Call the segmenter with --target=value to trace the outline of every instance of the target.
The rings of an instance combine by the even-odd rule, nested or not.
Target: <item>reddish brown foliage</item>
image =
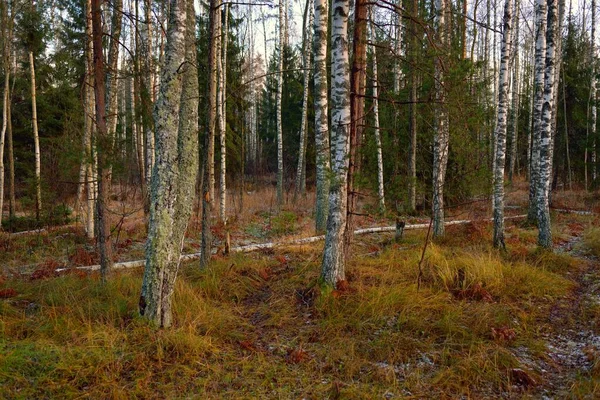
[[[11,288],[8,288],[0,290],[0,298],[4,299],[14,297],[18,294],[15,289]]]
[[[480,284],[482,283],[476,283],[471,287],[467,289],[454,291],[453,293],[456,298],[460,300],[472,300],[490,302],[494,302],[493,298],[489,292]]]
[[[257,349],[253,341],[249,340],[243,340],[239,342],[239,346],[244,350],[253,352],[257,351]]]
[[[510,342],[516,339],[516,334],[515,330],[506,326],[501,327],[497,328],[491,327],[491,334],[493,339],[498,342]]]
[[[93,251],[88,251],[83,248],[77,248],[73,254],[69,258],[69,262],[72,264],[82,266],[87,266],[96,264],[98,262],[98,258],[97,254]]]
[[[511,379],[515,384],[526,387],[535,386],[536,382],[534,378],[530,376],[527,372],[519,368],[515,368],[510,370]]]
[[[272,272],[271,268],[267,268],[261,269],[258,271],[258,275],[264,280],[269,280],[272,274]]]
[[[280,264],[282,266],[287,266],[288,263],[288,259],[283,255],[276,255],[275,258]]]
[[[118,243],[117,247],[120,249],[128,249],[133,243],[132,239],[128,238],[127,239]]]
[[[287,362],[291,364],[297,364],[307,360],[310,358],[308,354],[303,350],[300,348],[296,348],[298,349],[289,349],[288,351],[287,358]]]
[[[42,264],[38,269],[33,272],[30,278],[32,280],[37,280],[51,278],[57,275],[56,271],[61,265],[57,261],[53,259],[49,259]]]

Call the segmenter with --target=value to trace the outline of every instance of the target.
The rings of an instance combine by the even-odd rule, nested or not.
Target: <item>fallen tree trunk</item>
[[[230,253],[243,253],[270,249],[279,247],[308,244],[324,240],[324,235],[310,237],[280,242],[271,242],[258,244],[254,244],[232,247]],[[365,234],[395,232],[396,230],[396,225],[391,226],[377,227],[359,229],[354,231],[354,235],[361,235]],[[126,269],[130,268],[141,267],[145,265],[145,260],[130,261],[114,263],[112,268],[117,269]],[[73,268],[61,268],[56,270],[56,272],[63,272],[72,269],[95,271],[100,269],[100,265],[93,265],[91,266],[81,266]],[[184,254],[180,257],[180,262],[192,261],[200,258],[201,254],[199,251],[198,253]],[[426,229],[430,226],[428,222],[423,224],[419,224],[405,225],[404,230]],[[458,225],[481,221],[481,220],[457,220],[455,221],[449,221],[444,224],[447,226]],[[527,215],[518,215],[504,218],[507,220],[525,218]],[[482,221],[488,222],[492,219]]]

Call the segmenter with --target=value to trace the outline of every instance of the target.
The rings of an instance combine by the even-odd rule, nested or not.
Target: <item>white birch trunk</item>
[[[331,59],[332,63],[331,73],[332,131],[333,150],[332,169],[333,180],[330,187],[329,198],[329,210],[321,274],[322,282],[334,288],[338,282],[345,279],[345,270],[346,258],[344,240],[346,227],[348,196],[347,187],[350,147],[349,126],[351,122],[350,105],[350,71],[348,49],[348,24],[349,0],[334,0],[332,6]]]
[[[535,8],[536,28],[534,72],[534,83],[533,88],[534,92],[533,125],[531,147],[531,156],[530,179],[528,221],[538,224],[537,187],[539,185],[540,167],[540,145],[542,124],[541,126],[542,111],[544,88],[544,78],[546,51],[546,27],[547,13],[546,0],[536,0]]]
[[[32,121],[33,129],[34,146],[35,156],[35,168],[36,202],[36,220],[40,222],[40,217],[42,205],[41,200],[41,164],[40,149],[38,129],[37,116],[36,86],[34,56],[32,51],[29,51],[30,74],[31,80]]]
[[[219,60],[220,69],[219,82],[219,118],[221,162],[220,175],[220,212],[219,217],[221,222],[226,223],[226,203],[227,197],[226,174],[226,158],[227,154],[226,143],[226,133],[227,121],[226,117],[227,109],[227,105],[226,101],[227,95],[226,87],[227,65],[228,19],[229,5],[225,3],[224,12],[224,16],[225,20],[223,24],[224,25],[221,36],[222,50],[222,55]]]
[[[303,81],[303,97],[300,136],[298,164],[296,173],[295,198],[304,193],[305,185],[305,178],[304,174],[306,161],[307,123],[309,85],[310,71],[312,67],[311,62],[311,51],[310,51],[312,36],[313,15],[312,0],[307,0],[305,13],[308,13],[308,22],[305,14],[303,29]]]
[[[402,0],[399,0],[395,9],[396,21],[394,44],[394,94],[398,95],[400,91],[402,76],[400,56],[401,56],[401,46],[403,38],[402,31]]]
[[[447,39],[447,29],[445,19],[446,7],[447,9],[446,0],[435,0],[435,24],[440,50],[435,59],[435,70],[434,74],[436,99],[436,119],[433,149],[433,194],[432,198],[433,230],[433,237],[439,237],[444,235],[444,188],[449,146],[449,119],[445,104],[446,98],[444,83],[444,72],[443,61],[446,53]]]
[[[501,53],[499,77],[499,85],[496,128],[495,129],[496,150],[494,166],[494,200],[493,204],[494,226],[494,232],[493,243],[495,247],[505,249],[504,232],[504,175],[506,152],[506,136],[507,126],[508,106],[510,79],[509,75],[512,46],[512,22],[513,0],[505,0],[504,20],[503,37],[501,45]]]
[[[328,12],[328,0],[315,0],[315,12],[313,45],[315,69],[314,78],[314,96],[316,163],[316,193],[315,216],[315,229],[317,233],[324,232],[326,227],[328,210],[328,204],[327,200],[330,186],[329,178],[330,160],[331,155],[330,150],[328,116],[328,101],[327,97],[328,91],[327,66]]]
[[[592,78],[590,88],[591,94],[590,125],[589,131],[592,139],[591,148],[591,174],[592,182],[595,183],[597,179],[597,167],[596,163],[597,159],[596,147],[597,141],[597,120],[598,98],[598,81],[597,76],[598,72],[596,66],[597,62],[596,59],[597,55],[596,48],[596,31],[597,27],[595,26],[596,18],[596,0],[591,0],[591,55],[590,60],[592,64]]]
[[[214,156],[215,134],[217,126],[217,111],[218,99],[217,95],[218,77],[218,60],[220,53],[221,15],[220,11],[217,5],[217,0],[210,0],[209,30],[209,74],[207,130],[205,137],[202,198],[202,229],[201,248],[200,267],[204,268],[208,267],[210,261],[212,244],[211,221],[213,211],[214,197]]]
[[[144,0],[144,19],[140,33],[142,41],[141,51],[143,60],[143,71],[140,75],[140,92],[142,107],[142,112],[143,128],[145,136],[145,174],[146,184],[149,191],[155,160],[155,142],[154,131],[151,125],[152,121],[152,111],[153,107],[152,94],[152,37],[151,0]]]
[[[551,225],[549,207],[549,195],[551,175],[552,143],[552,120],[555,107],[554,85],[556,61],[556,44],[558,24],[558,15],[557,0],[547,0],[548,8],[546,43],[546,52],[544,86],[540,133],[539,158],[539,168],[538,183],[536,192],[538,215],[538,226],[539,230],[538,243],[541,247],[550,248],[552,244]]]
[[[279,209],[283,204],[283,145],[282,122],[282,103],[283,69],[283,64],[285,41],[285,12],[286,4],[285,0],[279,0],[279,52],[277,82],[276,104],[277,134],[277,205]]]
[[[113,8],[112,13],[111,28],[110,45],[108,57],[107,84],[107,123],[108,133],[114,144],[117,127],[118,117],[117,105],[118,103],[118,66],[122,17],[122,0],[113,0],[112,5]]]
[[[510,153],[509,176],[509,181],[512,182],[515,170],[517,154],[518,130],[519,104],[519,98],[520,94],[519,87],[520,60],[519,55],[519,19],[520,0],[516,0],[514,16],[514,66],[512,80],[512,111],[511,115],[512,119],[511,125],[511,144]]]
[[[376,46],[370,45],[371,49],[373,65],[373,101],[374,131],[377,155],[378,195],[380,213],[385,213],[385,201],[383,167],[383,163],[382,144],[380,131],[378,97],[379,90],[378,89],[378,72],[376,50]],[[370,41],[374,43],[376,39],[373,26],[371,23],[371,37]],[[372,10],[370,15],[372,19]],[[397,30],[400,30],[399,25]]]

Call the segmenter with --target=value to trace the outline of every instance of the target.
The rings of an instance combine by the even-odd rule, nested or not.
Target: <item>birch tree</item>
[[[276,99],[277,139],[277,204],[279,209],[283,204],[283,144],[282,121],[282,98],[283,76],[283,59],[284,55],[286,22],[285,21],[285,11],[287,4],[285,0],[279,0],[279,55],[278,62],[277,85]]]
[[[108,56],[107,85],[107,134],[114,144],[117,130],[118,114],[117,104],[118,106],[118,68],[121,28],[122,22],[123,0],[113,0],[112,7],[111,29],[110,40],[110,44]]]
[[[448,159],[449,133],[449,118],[445,103],[446,99],[444,84],[445,77],[444,74],[443,57],[445,54],[447,45],[446,8],[446,0],[435,0],[435,16],[434,21],[439,49],[435,59],[435,69],[434,73],[436,102],[435,119],[436,117],[433,150],[433,189],[432,204],[433,224],[432,229],[434,237],[439,237],[444,235],[444,189],[446,170]]]
[[[517,156],[518,130],[519,104],[520,93],[519,89],[520,69],[519,41],[520,13],[520,0],[516,0],[514,16],[514,45],[513,43],[514,51],[514,61],[512,79],[512,95],[511,130],[510,164],[509,165],[509,181],[512,182],[515,171]]]
[[[591,31],[590,60],[592,64],[592,69],[590,87],[590,115],[588,133],[588,146],[591,146],[591,168],[592,182],[595,182],[597,177],[597,167],[596,162],[597,156],[596,152],[597,134],[597,112],[598,94],[597,63],[596,59],[597,55],[596,50],[596,31],[597,27],[595,26],[596,18],[596,0],[591,0]],[[588,187],[587,178],[587,153],[586,156],[586,188]],[[589,143],[589,138],[591,135],[591,143]]]
[[[227,169],[226,164],[227,155],[226,140],[227,121],[226,117],[227,109],[227,93],[226,89],[227,65],[228,22],[229,4],[226,3],[224,7],[224,25],[221,36],[222,51],[222,55],[219,55],[219,87],[218,92],[219,99],[218,106],[221,160],[220,177],[220,211],[219,218],[221,222],[226,223],[226,202],[227,196],[226,173]]]
[[[512,16],[513,0],[506,0],[505,3],[503,27],[503,34],[501,46],[501,52],[499,78],[499,90],[498,95],[497,118],[495,130],[496,149],[494,167],[494,207],[493,211],[494,217],[494,232],[493,243],[495,247],[505,249],[504,232],[504,175],[506,152],[506,140],[507,124],[510,77],[509,75],[512,46]]]
[[[39,137],[38,127],[37,110],[36,87],[35,60],[34,51],[35,43],[29,43],[28,54],[30,73],[31,95],[32,118],[33,138],[34,142],[35,164],[35,186],[36,196],[35,207],[36,219],[39,223],[42,207],[41,184],[41,161]],[[33,0],[31,6],[33,14],[37,13],[36,6]]]
[[[327,97],[328,91],[327,66],[328,8],[329,0],[314,0],[314,7],[315,13],[313,46],[315,67],[314,80],[314,96],[316,160],[316,182],[315,227],[317,233],[323,232],[326,227],[328,208],[327,200],[330,184],[328,174],[330,167],[330,154],[328,112],[328,101]]]
[[[536,0],[535,7],[535,19],[536,23],[535,40],[533,96],[534,95],[532,140],[530,162],[531,162],[530,171],[529,203],[528,216],[528,220],[532,223],[538,223],[537,189],[539,184],[540,154],[540,146],[542,123],[541,125],[544,88],[544,78],[546,51],[546,31],[547,11],[546,0]]]
[[[142,122],[145,141],[144,152],[145,150],[145,179],[147,187],[150,187],[151,178],[155,161],[155,142],[152,115],[153,102],[152,95],[153,78],[152,63],[152,33],[151,0],[144,0],[144,17],[139,35],[141,39],[141,45],[140,47],[143,65],[142,72],[139,76],[140,97],[142,112]],[[145,199],[148,203],[149,198]]]
[[[217,0],[211,0],[209,7],[210,11],[209,18],[209,77],[208,98],[207,131],[205,136],[202,199],[202,229],[201,250],[200,267],[204,268],[208,267],[210,261],[212,240],[211,225],[211,220],[213,212],[214,196],[214,154],[215,136],[217,120],[217,99],[218,69],[217,65],[219,54],[220,45],[219,47],[221,24],[221,15],[218,5]]]
[[[171,0],[165,57],[166,62],[161,71],[161,88],[155,111],[156,164],[151,183],[151,201],[149,231],[146,247],[146,264],[140,300],[140,314],[152,321],[159,327],[169,327],[172,323],[171,302],[179,266],[185,233],[191,212],[198,165],[198,82],[196,56],[194,0]]]
[[[379,104],[378,100],[379,92],[377,57],[376,52],[377,48],[374,44],[376,39],[375,34],[375,29],[373,25],[373,13],[371,8],[370,13],[371,28],[370,33],[371,49],[373,68],[373,116],[374,120],[373,123],[377,156],[378,196],[380,213],[385,213],[385,200],[383,168],[383,157],[379,118]]]
[[[321,273],[321,279],[327,285],[334,287],[341,281],[345,279],[346,251],[344,243],[347,217],[348,193],[348,175],[350,146],[349,127],[351,121],[350,106],[350,71],[348,51],[348,24],[349,0],[333,0],[332,7],[331,58],[332,62],[331,77],[332,140],[333,144],[332,163],[332,180],[329,195],[329,209]]]
[[[302,115],[301,120],[300,138],[298,164],[296,174],[295,199],[305,192],[305,181],[306,155],[307,133],[308,93],[311,64],[311,55],[310,46],[312,37],[311,33],[311,29],[313,22],[313,17],[312,0],[307,0],[306,4],[303,28],[303,50],[302,54],[303,60],[303,83],[304,87],[303,92]]]
[[[554,81],[556,77],[555,72],[557,55],[556,54],[556,45],[558,30],[558,13],[557,0],[548,0],[546,43],[545,73],[544,82],[543,101],[539,141],[539,166],[537,190],[536,189],[539,234],[538,237],[538,243],[541,247],[550,248],[552,244],[551,225],[549,207],[549,197],[551,174],[552,145],[553,133],[551,130],[554,110],[555,110]]]

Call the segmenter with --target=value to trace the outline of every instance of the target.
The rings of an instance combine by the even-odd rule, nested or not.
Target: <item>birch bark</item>
[[[348,24],[349,0],[333,0],[332,7],[331,57],[332,62],[331,75],[332,131],[333,135],[332,139],[333,143],[332,178],[329,195],[329,209],[321,274],[322,281],[328,286],[335,287],[338,282],[345,279],[345,271],[346,257],[344,241],[346,228],[348,196],[347,189],[350,145],[349,126],[351,122],[350,109],[350,70],[348,52]]]
[[[283,62],[285,43],[285,10],[287,3],[283,0],[279,0],[279,50],[276,99],[277,137],[277,205],[279,209],[283,204],[283,144],[282,121],[282,97],[283,75]]]
[[[534,94],[533,119],[533,125],[531,147],[531,155],[529,201],[528,220],[532,223],[538,223],[537,188],[539,184],[540,174],[540,146],[542,123],[541,125],[544,88],[544,78],[546,51],[546,31],[547,11],[546,0],[536,0],[535,8],[536,28],[534,72],[534,82],[533,86]]]
[[[598,85],[596,61],[597,54],[596,51],[596,31],[597,27],[595,26],[596,18],[596,0],[591,0],[591,49],[590,59],[592,63],[592,78],[590,88],[591,105],[590,114],[590,126],[589,130],[591,137],[591,174],[592,182],[596,183],[597,175],[597,167],[596,163],[597,159],[596,147],[597,139],[597,121]]]
[[[509,181],[512,183],[515,170],[517,155],[518,129],[519,103],[520,94],[519,89],[520,58],[519,51],[519,25],[520,16],[519,12],[520,8],[520,0],[516,0],[514,16],[514,66],[512,78],[512,94],[511,133],[511,144],[510,153],[509,176]]]
[[[439,47],[439,51],[435,59],[435,70],[434,74],[436,102],[436,116],[433,152],[433,196],[432,201],[433,227],[433,238],[443,236],[444,232],[444,189],[446,170],[448,159],[449,135],[449,117],[445,106],[446,97],[444,85],[445,76],[444,78],[443,58],[446,53],[447,39],[447,31],[445,17],[447,7],[446,0],[435,0],[435,17],[434,21]]]
[[[207,131],[205,137],[202,198],[203,205],[202,210],[202,232],[200,266],[202,268],[208,267],[211,255],[212,237],[211,229],[214,199],[214,156],[215,136],[217,120],[217,106],[218,100],[217,96],[218,74],[218,69],[217,64],[220,46],[219,44],[220,38],[221,15],[218,5],[217,0],[210,0],[209,29],[209,79],[208,98]]]
[[[315,139],[316,145],[316,193],[315,216],[315,229],[318,234],[325,231],[327,221],[328,207],[327,199],[330,185],[329,178],[330,160],[331,158],[329,136],[328,109],[328,101],[327,97],[328,91],[327,66],[328,8],[328,0],[315,0],[314,8],[315,12],[313,46],[315,67],[314,82]]]
[[[220,66],[219,83],[219,119],[220,141],[221,162],[220,175],[220,212],[219,217],[221,222],[226,223],[226,204],[227,196],[226,173],[226,161],[227,157],[226,138],[226,133],[227,121],[226,117],[227,109],[227,92],[226,88],[227,66],[228,19],[229,9],[229,4],[225,4],[224,11],[224,16],[225,20],[221,36],[222,50],[222,54],[219,61]]]
[[[118,105],[118,67],[120,40],[122,19],[122,12],[123,4],[122,0],[113,0],[112,6],[111,31],[109,52],[108,56],[107,87],[107,133],[114,144],[117,129],[118,115],[117,105]]]
[[[312,0],[307,0],[304,19],[303,30],[303,84],[304,86],[303,93],[302,114],[298,163],[296,174],[295,199],[300,195],[304,194],[305,182],[304,172],[306,163],[306,159],[307,123],[308,99],[308,93],[311,64],[311,56],[310,45],[312,37],[311,30],[313,19]]]
[[[378,96],[379,92],[377,57],[376,52],[377,48],[375,45],[371,45],[371,50],[373,66],[373,101],[374,131],[376,147],[377,157],[378,194],[379,206],[380,213],[385,213],[385,200],[383,168],[383,159],[381,135],[380,130]],[[371,43],[375,43],[375,36],[373,22],[373,15],[371,10],[370,14],[371,24],[370,39]]]
[[[29,56],[30,72],[31,86],[32,117],[33,133],[35,157],[35,175],[36,197],[35,207],[36,213],[36,220],[40,222],[40,217],[42,205],[41,200],[41,162],[37,115],[36,85],[35,66],[35,62],[33,52],[29,50],[28,54]]]
[[[549,207],[549,196],[551,173],[552,145],[552,131],[551,133],[553,115],[555,106],[554,86],[556,62],[556,44],[558,24],[558,17],[557,0],[547,0],[548,10],[546,40],[546,52],[544,86],[542,112],[541,117],[539,155],[539,169],[538,182],[536,194],[537,199],[538,221],[539,234],[538,237],[538,243],[541,247],[550,248],[552,244],[551,225]]]
[[[494,207],[493,211],[494,217],[494,234],[493,241],[494,247],[505,249],[504,232],[504,175],[506,152],[506,139],[509,91],[510,81],[509,73],[512,48],[512,22],[513,0],[506,0],[505,4],[503,28],[503,36],[501,46],[501,53],[499,79],[497,117],[495,132],[496,146],[494,172]]]

